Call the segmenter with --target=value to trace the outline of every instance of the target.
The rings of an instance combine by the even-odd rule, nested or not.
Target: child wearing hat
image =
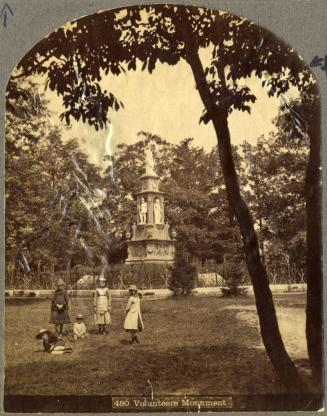
[[[95,322],[98,326],[98,333],[101,335],[108,332],[106,330],[106,324],[111,324],[111,295],[109,290],[106,286],[106,279],[103,277],[99,277],[99,287],[95,289],[94,298],[94,304]]]
[[[139,331],[143,331],[144,327],[141,313],[140,302],[140,298],[138,294],[138,288],[134,285],[129,286],[129,297],[125,311],[126,315],[124,323],[124,329],[131,334],[131,339],[132,345],[134,342],[139,344],[139,340],[136,334]]]
[[[41,339],[43,340],[43,344],[44,352],[46,352],[50,353],[54,355],[60,355],[66,353],[71,353],[72,351],[72,347],[70,346],[65,346],[63,340],[54,334],[50,331],[45,329],[40,329],[39,333],[37,334],[35,338],[37,339]]]
[[[70,320],[68,310],[68,302],[69,300],[67,292],[64,288],[65,283],[60,277],[56,283],[56,289],[54,292],[51,302],[51,313],[49,323],[55,324],[56,334],[59,335],[63,335],[63,330],[64,324],[70,323]]]
[[[73,330],[73,336],[74,340],[81,339],[83,339],[88,335],[85,324],[83,321],[83,316],[82,314],[78,314],[76,317],[76,322],[74,323]]]

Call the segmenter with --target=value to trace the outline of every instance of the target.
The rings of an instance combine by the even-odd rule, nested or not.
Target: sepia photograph
[[[321,101],[319,86],[309,65],[290,44],[257,23],[226,11],[202,7],[166,4],[126,6],[90,14],[68,22],[39,41],[13,68],[6,90],[5,135],[5,259],[4,408],[6,412],[41,413],[51,412],[220,411],[317,411],[324,406],[324,376],[322,254]]]

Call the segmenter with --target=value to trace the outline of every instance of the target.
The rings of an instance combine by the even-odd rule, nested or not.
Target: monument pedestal
[[[160,263],[171,263],[174,261],[175,251],[175,241],[170,239],[169,232],[169,225],[167,224],[158,225],[152,224],[140,224],[135,227],[135,233],[131,240],[128,243],[128,257],[125,262],[127,264],[143,262]]]
[[[128,247],[128,257],[125,262],[127,264],[138,263],[142,262],[153,263],[173,263],[175,253],[175,249],[174,245],[170,242],[159,240],[146,240],[142,241],[133,241],[129,242]]]

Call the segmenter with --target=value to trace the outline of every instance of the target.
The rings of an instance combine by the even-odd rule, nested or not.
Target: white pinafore
[[[96,322],[95,323],[99,325],[111,324],[111,317],[110,313],[111,303],[111,296],[108,288],[97,288],[95,291],[94,301],[94,305],[96,308],[95,318]]]

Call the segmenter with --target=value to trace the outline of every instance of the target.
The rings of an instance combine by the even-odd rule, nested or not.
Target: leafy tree
[[[93,15],[78,20],[73,27],[60,29],[46,38],[31,51],[17,66],[22,73],[35,72],[48,75],[48,86],[62,96],[66,109],[63,116],[68,122],[70,118],[81,119],[98,128],[103,128],[107,120],[107,109],[118,110],[121,106],[119,100],[110,93],[102,90],[99,81],[104,73],[118,74],[126,69],[135,70],[139,60],[150,73],[160,61],[173,65],[183,58],[190,67],[201,99],[204,105],[203,121],[212,123],[217,136],[219,153],[228,199],[239,224],[243,241],[247,266],[253,285],[263,341],[270,359],[282,382],[291,389],[304,390],[304,385],[286,351],[280,334],[266,270],[260,258],[258,241],[250,212],[241,194],[231,146],[228,118],[233,110],[250,111],[250,105],[256,98],[247,87],[242,86],[243,79],[254,74],[263,79],[263,85],[271,96],[286,92],[292,84],[301,90],[311,89],[314,96],[319,97],[309,70],[291,48],[265,30],[248,21],[229,14],[206,9],[168,5],[141,6]],[[320,123],[319,108],[316,108],[308,127],[308,135],[310,139],[310,152],[306,183],[306,191],[308,220],[320,211]],[[319,221],[311,219],[308,223],[308,316],[314,319],[321,315],[321,306],[314,306],[321,286],[321,242],[316,239],[322,234]],[[200,49],[211,47],[212,57],[209,67],[204,67],[199,54]],[[316,352],[323,352],[319,336],[316,340]]]
[[[280,254],[287,253],[299,264],[304,265],[305,251],[302,244],[305,233],[305,204],[304,185],[305,169],[308,152],[308,144],[304,142],[301,146],[288,139],[284,132],[279,131],[275,134],[271,134],[267,137],[259,137],[256,145],[251,145],[245,141],[242,146],[246,168],[241,176],[246,185],[245,197],[253,213],[258,232],[262,256],[266,257],[266,247],[269,252],[273,244],[281,247]]]
[[[323,324],[322,255],[321,203],[321,113],[319,93],[316,83],[312,82],[302,88],[300,100],[285,102],[277,122],[280,132],[280,140],[284,142],[289,141],[291,146],[301,148],[308,146],[309,141],[309,153],[306,168],[305,190],[306,214],[306,259],[307,271],[306,275],[307,283],[307,312],[306,329],[308,353],[314,380],[319,389],[323,385],[323,334],[322,330]]]
[[[309,355],[313,371],[313,376],[317,384],[321,385],[322,353],[322,300],[321,281],[317,270],[321,270],[321,256],[318,257],[318,252],[321,248],[320,210],[321,198],[321,192],[318,180],[320,176],[318,163],[320,157],[317,153],[320,147],[319,130],[319,100],[315,85],[310,85],[302,91],[300,99],[289,102],[284,99],[278,116],[275,121],[278,131],[267,138],[260,138],[257,146],[243,145],[243,150],[250,166],[247,177],[252,189],[252,195],[247,192],[247,198],[259,226],[263,240],[270,240],[269,248],[271,260],[277,260],[275,255],[292,259],[296,268],[301,271],[307,261],[307,268],[306,279],[308,284],[307,337]],[[286,266],[284,258],[281,263]],[[269,178],[269,187],[266,179]],[[307,247],[304,246],[307,239]],[[271,206],[275,207],[273,212]]]
[[[99,220],[95,217],[97,208],[92,206],[95,196],[90,184],[99,184],[99,173],[87,160],[80,150],[75,139],[62,143],[60,130],[50,122],[43,96],[38,96],[38,105],[34,108],[34,100],[37,95],[35,86],[31,85],[30,92],[25,102],[18,98],[16,102],[9,100],[13,110],[9,110],[6,128],[6,255],[8,268],[12,268],[16,262],[18,253],[23,251],[27,266],[25,271],[36,273],[41,278],[40,270],[69,270],[74,264],[88,262],[92,265],[103,249],[106,234],[101,233]],[[98,247],[91,246],[97,243]]]
[[[223,189],[223,180],[217,169],[217,153],[215,148],[208,155],[202,148],[192,147],[192,138],[184,140],[172,149],[172,160],[169,174],[162,184],[162,189],[167,191],[166,204],[166,216],[178,235],[178,239],[193,258],[199,259],[203,266],[207,259],[212,259],[221,264],[225,250],[230,249],[231,225],[229,221],[228,203]]]

